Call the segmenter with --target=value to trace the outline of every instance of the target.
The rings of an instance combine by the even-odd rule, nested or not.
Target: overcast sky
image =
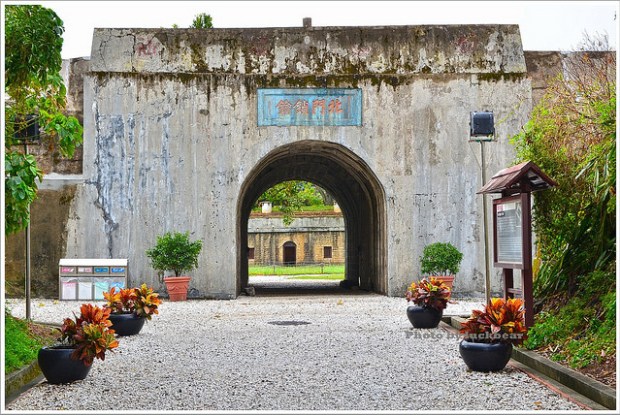
[[[577,49],[585,31],[591,35],[608,34],[611,47],[617,49],[618,25],[618,1],[485,1],[479,2],[471,1],[222,1],[32,1],[28,4],[42,4],[54,10],[65,23],[63,58],[90,56],[93,29],[97,27],[118,28],[149,28],[170,27],[175,24],[182,28],[189,26],[197,13],[204,12],[211,15],[215,28],[265,27],[282,27],[301,26],[303,17],[311,17],[313,26],[366,26],[389,25],[444,24],[519,24],[524,50],[557,50],[564,51]]]

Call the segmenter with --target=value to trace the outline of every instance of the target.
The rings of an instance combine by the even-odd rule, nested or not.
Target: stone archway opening
[[[278,183],[289,180],[303,180],[317,184],[332,194],[338,203],[345,220],[346,247],[345,282],[347,286],[358,286],[363,290],[384,294],[387,294],[386,249],[386,227],[384,191],[378,180],[367,164],[359,157],[342,145],[329,142],[305,140],[276,148],[268,154],[253,168],[241,188],[237,211],[237,296],[248,286],[248,222],[253,204],[263,192]]]

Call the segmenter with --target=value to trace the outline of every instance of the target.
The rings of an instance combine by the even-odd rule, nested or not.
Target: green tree
[[[551,82],[543,98],[534,110],[531,119],[520,134],[513,138],[519,161],[532,160],[559,183],[555,190],[535,194],[534,223],[542,265],[535,281],[535,295],[540,298],[563,294],[573,295],[585,284],[593,271],[602,271],[613,276],[615,272],[616,158],[616,62],[614,53],[584,52],[571,55],[566,64],[564,74]]]
[[[318,187],[311,183],[304,181],[297,181],[295,180],[282,182],[275,185],[262,194],[257,202],[266,201],[270,201],[275,208],[276,205],[283,214],[283,222],[288,227],[294,220],[295,212],[300,212],[303,206],[308,206],[319,205],[324,202],[321,192]]]
[[[196,15],[190,27],[190,28],[203,29],[211,28],[213,27],[212,22],[212,17],[209,15],[205,13],[201,13],[197,15]]]
[[[82,127],[76,118],[65,116],[62,112],[66,105],[66,90],[60,72],[62,63],[61,54],[64,28],[62,20],[52,10],[36,5],[10,5],[5,8],[5,92],[8,98],[5,109],[5,178],[5,234],[14,233],[26,227],[29,222],[29,207],[36,197],[38,187],[37,180],[41,180],[43,173],[37,166],[35,158],[22,152],[20,139],[15,137],[23,137],[27,127],[34,119],[38,123],[41,135],[51,147],[57,146],[63,156],[72,157],[75,149],[82,141]]]

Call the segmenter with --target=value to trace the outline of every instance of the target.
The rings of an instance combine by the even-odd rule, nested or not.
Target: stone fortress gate
[[[161,285],[145,253],[165,231],[190,231],[191,238],[205,241],[198,268],[190,273],[195,296],[203,298],[235,298],[248,283],[247,237],[250,208],[262,192],[278,182],[291,179],[312,181],[332,193],[344,213],[347,245],[345,278],[365,289],[391,296],[402,296],[410,282],[419,278],[419,258],[426,243],[450,241],[465,254],[456,284],[456,293],[484,293],[484,253],[481,197],[475,194],[481,186],[480,145],[468,142],[471,111],[494,111],[497,141],[486,146],[487,171],[491,174],[513,163],[514,151],[508,140],[525,124],[531,111],[532,89],[527,73],[518,25],[481,25],[471,26],[324,27],[248,29],[95,29],[89,71],[84,78],[84,119],[83,182],[78,185],[68,213],[65,258],[129,258],[129,284]],[[498,275],[493,277],[495,293],[500,291]]]

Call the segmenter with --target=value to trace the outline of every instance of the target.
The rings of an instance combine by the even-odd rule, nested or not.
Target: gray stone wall
[[[68,225],[67,257],[127,257],[130,261],[130,282],[159,283],[144,253],[162,232],[172,230],[187,231],[206,242],[191,284],[203,297],[231,298],[237,294],[237,205],[241,186],[251,169],[275,147],[306,140],[337,143],[363,159],[382,185],[386,208],[385,223],[376,224],[386,229],[385,277],[388,295],[401,296],[411,280],[419,278],[419,257],[425,244],[437,241],[451,241],[465,253],[457,290],[463,293],[480,293],[483,289],[484,252],[482,243],[481,198],[474,194],[480,186],[479,144],[467,142],[470,111],[493,110],[496,115],[497,141],[486,146],[489,174],[511,164],[514,153],[507,140],[526,122],[531,106],[531,90],[517,26],[425,26],[419,27],[178,30],[97,29],[94,36],[90,75],[84,81],[85,113],[84,184],[77,189]],[[363,97],[363,125],[359,127],[257,127],[256,90],[260,87],[301,87],[360,87]],[[499,291],[499,276],[494,272],[494,291]]]

